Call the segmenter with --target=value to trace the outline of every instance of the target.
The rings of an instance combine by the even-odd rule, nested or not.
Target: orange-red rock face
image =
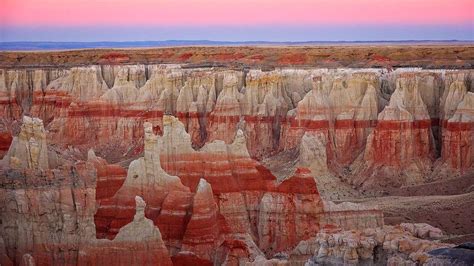
[[[7,152],[9,148],[13,138],[10,132],[0,132],[0,157],[4,157],[2,156]]]
[[[212,261],[215,255],[215,250],[214,249],[219,240],[219,232],[217,216],[218,216],[218,207],[214,200],[212,188],[208,182],[201,178],[192,203],[192,215],[187,225],[182,244],[183,244],[181,251],[191,251],[199,257]]]
[[[82,248],[77,263],[81,265],[88,265],[93,264],[100,265],[104,264],[125,265],[172,265],[171,259],[162,239],[159,229],[154,226],[153,222],[145,217],[145,203],[141,197],[135,196],[136,212],[133,221],[122,227],[113,241],[101,240],[95,241],[85,247]],[[137,241],[137,239],[142,239],[142,241]]]
[[[460,169],[463,171],[472,167],[474,162],[474,122],[454,122],[446,121],[443,126],[443,139],[442,156],[449,164],[453,169]]]
[[[146,214],[159,228],[165,242],[173,255],[182,258],[183,254],[177,251],[190,252],[201,259],[213,261],[216,255],[215,251],[225,239],[233,239],[236,235],[245,234],[260,240],[255,243],[266,252],[272,253],[284,250],[317,233],[319,229],[318,218],[324,210],[315,183],[308,169],[299,169],[296,174],[279,184],[271,173],[257,162],[249,158],[242,131],[238,132],[231,145],[219,141],[207,144],[198,152],[191,148],[191,137],[184,130],[184,126],[177,118],[165,117],[163,137],[155,136],[151,124],[147,124],[145,130],[145,157],[132,163],[125,183],[111,199],[102,200],[95,216],[95,220],[98,236],[113,238],[122,225],[129,223],[133,214],[132,199],[135,194],[143,197],[148,204]],[[278,240],[276,246],[271,242],[281,234],[289,236]],[[288,217],[279,222],[279,212],[288,213]],[[179,176],[179,183],[175,184],[177,179],[167,174],[173,174]],[[174,151],[169,147],[179,147]],[[188,188],[179,184],[188,184]],[[196,183],[194,178],[200,178]],[[160,164],[166,172],[162,170]]]
[[[143,122],[146,121],[160,121],[163,114],[163,111],[141,110],[137,110],[132,107],[122,106],[100,102],[95,103],[87,103],[70,106],[64,115],[58,117],[53,121],[49,127],[53,135],[52,139],[59,143],[70,143],[78,145],[83,144],[88,145],[92,147],[115,140],[116,141],[120,140],[131,144],[135,141],[139,140],[143,135]]]
[[[281,118],[278,116],[244,116],[245,125],[245,129],[248,135],[248,141],[249,151],[254,157],[258,158],[262,158],[271,154],[275,154],[275,150],[278,150],[278,126],[280,123]]]
[[[165,246],[160,245],[153,241],[145,242],[135,242],[111,243],[103,241],[103,243],[88,245],[81,249],[77,263],[79,265],[150,265],[169,266],[174,265],[171,260]]]
[[[97,157],[93,153],[89,152],[89,156],[88,161],[93,163],[96,170],[97,179],[96,180],[96,199],[99,203],[100,200],[109,198],[113,197],[123,184],[127,175],[127,171],[122,167],[118,165],[108,164],[104,159]]]
[[[266,253],[273,254],[294,246],[301,241],[309,238],[319,231],[319,220],[323,212],[323,205],[314,180],[311,176],[309,169],[297,169],[295,175],[285,180],[281,183],[271,192],[265,193],[260,203],[259,210],[258,222],[259,247]]]
[[[159,186],[158,184],[154,185],[149,184],[142,187],[129,186],[125,183],[117,193],[112,197],[101,201],[98,209],[95,215],[95,221],[98,237],[113,239],[121,227],[127,224],[132,220],[134,212],[134,204],[133,197],[137,195],[143,198],[147,202],[146,217],[150,218],[158,227],[163,228],[162,236],[164,241],[171,245],[176,242],[180,243],[182,238],[184,229],[188,219],[188,213],[187,212],[191,205],[192,195],[185,188],[175,191]]]
[[[374,153],[367,154],[366,160],[373,160],[375,164],[391,166],[399,168],[407,162],[421,158],[425,158],[430,156],[431,147],[432,143],[430,143],[430,129],[432,124],[430,120],[420,120],[412,122],[390,121],[380,121],[375,128],[371,142]]]
[[[446,113],[443,121],[442,122],[442,151],[441,155],[444,160],[447,161],[449,166],[454,169],[460,169],[462,172],[473,168],[474,160],[474,110],[473,106],[474,100],[474,92],[467,92],[467,85],[464,83],[453,81],[449,87],[447,95],[447,102],[451,101],[458,102],[457,109],[453,112],[453,107],[448,104],[445,104]],[[454,92],[456,92],[461,95],[455,95]]]

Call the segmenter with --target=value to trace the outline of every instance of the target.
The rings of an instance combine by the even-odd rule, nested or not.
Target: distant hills
[[[292,45],[296,46],[303,45],[389,45],[412,45],[435,44],[474,44],[474,41],[444,40],[440,41],[424,40],[385,41],[315,41],[293,42],[280,42],[258,41],[238,41],[240,42],[226,41],[196,40],[167,40],[163,41],[135,41],[113,42],[103,41],[105,42],[0,42],[0,50],[6,51],[11,50],[60,50],[83,49],[112,48],[141,48],[160,47],[183,46],[235,46],[258,45],[283,46]]]

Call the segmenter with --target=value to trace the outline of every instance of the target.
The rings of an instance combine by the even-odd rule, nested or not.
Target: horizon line
[[[0,41],[0,43],[124,43],[165,42],[209,42],[232,43],[297,43],[320,42],[332,43],[347,42],[412,42],[474,42],[474,39],[471,40],[467,39],[410,39],[388,40],[347,40],[319,40],[285,41],[278,41],[256,40],[228,41],[224,40],[204,39],[167,39],[163,40],[134,40],[112,41],[107,40],[93,41]]]
[[[242,41],[226,41],[204,40],[174,40],[173,39],[160,41],[73,41],[69,42],[65,41],[14,41],[0,42],[0,52],[17,51],[25,51],[72,50],[99,49],[131,49],[135,48],[139,49],[146,48],[152,49],[157,48],[186,47],[215,46],[283,46],[297,46],[338,45],[342,46],[353,45],[375,45],[379,44],[396,45],[441,45],[445,44],[462,45],[467,45],[474,44],[474,40],[459,40],[455,39],[437,40],[380,40],[332,41]]]

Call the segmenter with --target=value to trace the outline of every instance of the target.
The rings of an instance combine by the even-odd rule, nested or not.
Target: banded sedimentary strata
[[[463,173],[472,171],[472,93],[471,70],[445,70],[398,69],[391,72],[381,69],[281,69],[265,72],[255,69],[241,71],[218,68],[184,68],[179,65],[103,65],[60,69],[2,70],[1,75],[2,145],[4,153],[23,113],[43,119],[53,144],[81,146],[85,149],[92,148],[112,160],[117,161],[119,157],[138,155],[143,149],[143,123],[150,122],[157,133],[161,134],[164,114],[174,114],[184,125],[191,138],[192,148],[200,148],[210,141],[221,140],[228,144],[232,142],[238,129],[243,131],[250,156],[257,159],[267,158],[280,152],[299,148],[304,135],[306,143],[313,142],[324,155],[321,162],[311,170],[328,171],[335,175],[343,175],[350,182],[362,187],[397,186],[418,183],[443,171],[432,171],[434,166]]]
[[[1,218],[2,222],[0,233],[2,246],[0,264],[5,265],[20,264],[25,260],[37,265],[67,264],[93,265],[110,263],[120,265],[138,264],[157,265],[172,265],[170,257],[162,239],[160,231],[144,214],[145,202],[139,197],[134,198],[134,218],[120,230],[114,240],[97,239],[94,218],[96,210],[96,190],[103,198],[113,187],[103,186],[103,182],[113,183],[119,166],[107,164],[103,159],[96,157],[90,152],[88,161],[57,160],[57,164],[46,164],[50,158],[56,155],[54,150],[48,149],[45,140],[45,132],[42,121],[36,118],[24,117],[19,137],[13,141],[9,151],[0,163],[2,167],[0,178],[1,186]],[[37,153],[32,152],[31,145],[33,136],[42,136],[43,152]],[[23,162],[29,158],[37,158],[25,164],[11,163],[19,161]]]
[[[300,171],[279,184],[273,175],[256,161],[251,159],[247,150],[243,133],[239,130],[232,144],[225,144],[222,140],[209,143],[196,152],[191,146],[191,137],[184,129],[184,124],[174,117],[166,115],[163,119],[163,136],[154,135],[151,123],[145,123],[145,149],[144,157],[132,162],[125,183],[110,200],[102,200],[95,217],[98,232],[111,238],[117,233],[119,228],[130,221],[132,212],[127,210],[132,207],[130,198],[134,195],[140,195],[150,203],[147,214],[161,230],[163,238],[172,251],[193,252],[198,258],[212,261],[213,253],[224,241],[243,235],[255,242],[263,251],[271,253],[280,251],[296,244],[300,240],[315,234],[319,229],[319,218],[323,210],[315,182],[308,170]],[[280,216],[286,217],[283,221]]]
[[[251,262],[265,255],[269,256],[293,248],[301,241],[316,236],[323,224],[320,220],[326,213],[331,218],[340,208],[325,209],[310,171],[305,168],[299,168],[294,175],[280,182],[266,169],[256,161],[250,158],[243,132],[239,129],[232,144],[216,141],[207,144],[197,151],[191,148],[191,137],[185,130],[184,124],[173,116],[163,116],[163,136],[154,134],[152,123],[145,123],[144,156],[131,162],[124,181],[122,166],[109,164],[92,151],[88,151],[87,161],[63,159],[53,168],[39,168],[31,163],[22,168],[11,167],[9,163],[17,154],[9,152],[2,162],[2,221],[1,232],[4,248],[2,255],[2,264],[18,263],[30,255],[37,264],[101,264],[112,261],[117,265],[136,264],[157,264],[169,265],[172,257],[176,263],[224,263],[238,254],[238,262]],[[360,223],[372,227],[382,226],[381,211],[374,209],[355,208],[350,209],[355,213],[343,227],[360,228]],[[31,134],[46,134],[41,120],[24,117],[20,136]],[[340,227],[341,221],[330,222],[326,219],[324,226]],[[9,149],[15,151],[24,144],[15,140]],[[167,173],[173,171],[186,178],[181,178]],[[200,177],[197,184],[193,182],[195,177]],[[64,157],[62,152],[55,156]]]
[[[424,237],[417,225],[386,227],[379,209],[348,203],[333,204],[319,194],[317,177],[336,178],[362,191],[395,188],[474,172],[474,95],[471,70],[278,68],[270,71],[258,69],[203,68],[166,64],[139,64],[135,65],[98,65],[58,68],[0,69],[0,125],[1,183],[0,264],[34,260],[38,264],[103,264],[112,256],[115,264],[161,264],[250,264],[288,262],[360,262],[427,262],[426,251],[443,246],[419,239]],[[264,166],[260,160],[289,153],[296,163],[283,175]],[[399,238],[411,240],[410,252],[386,246]],[[330,242],[328,234],[339,234],[337,244]],[[385,254],[379,258],[372,257],[375,249]]]

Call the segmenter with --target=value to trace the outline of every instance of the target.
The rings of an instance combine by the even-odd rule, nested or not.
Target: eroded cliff
[[[348,181],[361,187],[401,186],[439,177],[447,169],[462,173],[471,171],[473,166],[472,125],[472,70],[443,70],[399,69],[392,71],[381,69],[279,69],[267,72],[254,69],[242,71],[217,68],[183,68],[178,65],[150,65],[110,66],[103,65],[64,69],[4,70],[0,71],[2,123],[2,148],[4,154],[13,134],[17,133],[19,120],[25,114],[41,118],[44,122],[52,144],[78,146],[83,150],[91,148],[111,161],[117,161],[140,154],[143,150],[143,123],[150,122],[156,133],[161,134],[164,114],[171,114],[178,117],[191,137],[192,148],[199,148],[217,139],[231,144],[239,128],[246,137],[246,145],[251,157],[258,159],[267,158],[281,152],[298,148],[305,134],[305,143],[313,142],[313,150],[319,150],[319,162],[312,170],[325,171],[344,176]]]
[[[409,234],[410,243],[420,241],[414,230],[385,227],[382,212],[376,208],[350,204],[334,204],[318,189],[320,177],[340,182],[361,193],[371,193],[474,173],[474,94],[471,70],[283,68],[265,72],[259,69],[194,68],[166,64],[160,65],[96,65],[57,69],[0,69],[0,128],[2,211],[0,258],[4,264],[32,259],[38,264],[101,264],[106,262],[105,255],[115,258],[115,264],[156,264],[158,257],[161,264],[220,263],[261,263],[275,256],[291,263],[293,253],[300,260],[319,262],[399,260],[423,263],[429,261],[426,252],[442,245],[429,244],[422,250],[407,251],[388,247],[380,237]],[[342,232],[338,244],[331,244],[321,232],[337,234],[338,230],[358,230],[358,234]],[[378,246],[388,250],[382,258],[369,257]],[[316,252],[300,254],[304,245],[319,245]],[[276,167],[264,166],[263,159],[276,161]],[[328,246],[334,256],[325,258]],[[145,230],[150,234],[141,234],[136,230]],[[291,160],[291,167],[283,165]]]

